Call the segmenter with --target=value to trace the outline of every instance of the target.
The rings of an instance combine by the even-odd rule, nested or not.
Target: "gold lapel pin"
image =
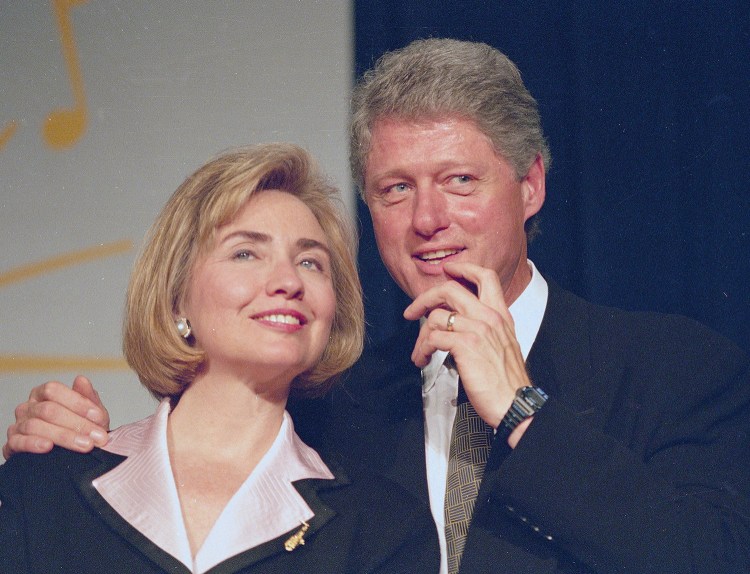
[[[290,552],[294,550],[297,546],[305,544],[304,536],[309,528],[309,523],[302,521],[302,527],[285,541],[284,546],[285,550]]]

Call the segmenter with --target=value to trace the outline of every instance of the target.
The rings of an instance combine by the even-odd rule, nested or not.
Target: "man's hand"
[[[15,409],[16,422],[9,427],[7,434],[8,439],[3,448],[3,456],[7,459],[13,454],[21,452],[43,453],[49,451],[56,445],[79,452],[88,452],[96,446],[106,445],[109,422],[109,415],[89,380],[83,376],[76,376],[72,389],[57,381],[48,382],[33,389],[27,402],[21,404]]]
[[[444,269],[454,279],[432,288],[419,295],[404,311],[404,318],[415,320],[425,316],[426,320],[422,326],[412,354],[412,360],[419,367],[425,366],[437,349],[451,352],[468,398],[481,418],[494,428],[498,427],[511,404],[517,389],[531,385],[515,332],[513,320],[508,310],[498,276],[494,271],[469,263],[446,263]],[[460,283],[476,285],[476,295]],[[509,442],[513,447],[520,437],[514,432]],[[450,328],[448,320],[452,312],[456,313]]]

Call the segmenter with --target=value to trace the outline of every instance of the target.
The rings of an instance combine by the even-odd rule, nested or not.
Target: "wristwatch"
[[[548,396],[541,388],[532,386],[526,386],[517,390],[512,405],[501,422],[498,432],[502,432],[506,438],[510,435],[515,428],[523,421],[532,416],[541,409],[548,399]]]

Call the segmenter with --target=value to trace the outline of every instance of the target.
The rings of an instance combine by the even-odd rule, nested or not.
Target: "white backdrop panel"
[[[0,314],[0,430],[12,421],[13,407],[27,396],[30,387],[53,378],[69,383],[78,371],[91,375],[110,409],[114,427],[152,412],[153,402],[121,361],[120,328],[124,293],[134,256],[144,233],[169,195],[189,173],[221,150],[240,145],[268,141],[293,141],[311,150],[338,186],[350,190],[346,154],[346,124],[352,69],[352,29],[350,0],[183,0],[172,2],[141,0],[77,0],[56,12],[53,2],[37,0],[1,0],[0,5]],[[66,109],[64,124],[54,110]],[[350,211],[354,202],[347,192],[345,199]]]

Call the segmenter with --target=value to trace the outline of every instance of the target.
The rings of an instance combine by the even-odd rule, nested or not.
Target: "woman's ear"
[[[189,321],[186,317],[179,317],[175,319],[175,326],[177,331],[183,339],[188,339],[192,332],[191,327]]]

